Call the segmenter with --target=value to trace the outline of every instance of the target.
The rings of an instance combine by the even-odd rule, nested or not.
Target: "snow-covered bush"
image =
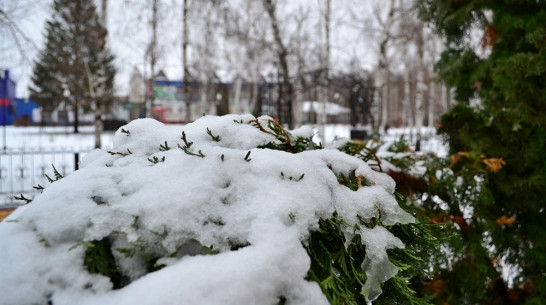
[[[31,203],[18,209],[0,225],[0,304],[334,304],[353,304],[374,301],[381,303],[396,302],[409,304],[420,300],[411,294],[407,281],[399,275],[410,268],[409,262],[419,260],[416,256],[424,237],[414,217],[400,207],[394,195],[395,183],[388,175],[372,170],[363,160],[336,149],[325,149],[311,141],[313,131],[304,128],[288,132],[268,117],[255,118],[250,115],[231,115],[222,117],[206,116],[187,126],[167,126],[150,119],[135,120],[115,133],[113,151],[95,150],[82,159],[81,169],[66,177],[58,176]]]

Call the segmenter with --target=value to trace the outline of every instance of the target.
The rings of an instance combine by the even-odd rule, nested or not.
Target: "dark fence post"
[[[74,169],[77,170],[79,169],[79,154],[80,153],[76,152],[74,154]]]

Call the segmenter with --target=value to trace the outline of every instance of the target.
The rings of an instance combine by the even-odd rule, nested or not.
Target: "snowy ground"
[[[94,146],[94,126],[80,126],[80,134],[73,134],[73,126],[53,127],[29,127],[1,126],[2,142],[2,147],[6,147],[10,150],[46,150],[57,149],[81,151],[90,151]],[[112,140],[114,132],[103,132],[101,139],[104,148],[112,148]]]
[[[94,147],[94,141],[93,126],[81,126],[79,135],[73,134],[72,126],[56,127],[26,127],[2,126],[0,131],[2,142],[2,147],[7,147],[7,151],[2,150],[0,161],[0,205],[14,205],[21,202],[13,199],[14,195],[24,194],[32,198],[35,193],[32,186],[43,185],[46,181],[45,175],[54,176],[52,164],[63,175],[73,172],[75,168],[76,158],[80,159]],[[424,138],[421,144],[422,152],[433,152],[440,156],[447,156],[447,149],[439,137],[435,136],[435,129],[424,127],[421,132]],[[386,135],[383,135],[382,140],[389,142],[394,141],[403,136],[407,140],[415,147],[416,131],[408,128],[391,128]],[[336,137],[349,138],[351,126],[338,124],[336,125],[327,125],[325,129],[325,143],[331,143]],[[114,132],[103,132],[101,140],[103,149],[112,149]],[[320,126],[310,126],[318,134]],[[180,125],[167,125],[168,128],[180,128]],[[317,135],[316,141],[322,141]]]

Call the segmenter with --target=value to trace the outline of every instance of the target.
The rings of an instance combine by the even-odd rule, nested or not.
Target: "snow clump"
[[[151,119],[135,120],[116,132],[113,150],[94,150],[81,161],[81,169],[51,184],[29,204],[20,208],[0,224],[0,304],[261,304],[276,304],[282,299],[288,304],[329,304],[318,284],[306,279],[311,261],[304,245],[311,232],[317,229],[321,218],[330,218],[335,212],[352,228],[361,221],[379,217],[382,224],[411,223],[415,219],[399,207],[393,195],[395,184],[389,176],[374,171],[363,161],[334,149],[308,150],[296,153],[264,148],[283,144],[271,118],[246,115],[229,115],[224,117],[205,116],[187,126],[167,126]],[[386,249],[405,247],[399,239],[381,226],[372,229],[346,230],[348,235],[360,234],[366,249],[366,256],[362,266],[368,278],[362,292],[370,302],[381,293],[381,284],[396,274],[398,269],[389,261]],[[351,172],[366,181],[366,185],[354,191],[338,182],[339,173],[348,176]],[[312,130],[303,128],[283,136],[295,142],[297,137],[313,137]]]

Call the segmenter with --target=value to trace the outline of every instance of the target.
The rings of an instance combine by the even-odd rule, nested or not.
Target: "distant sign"
[[[170,100],[177,100],[181,101],[182,99],[182,92],[181,87],[165,85],[154,85],[153,87],[153,91],[154,97],[157,99]]]

